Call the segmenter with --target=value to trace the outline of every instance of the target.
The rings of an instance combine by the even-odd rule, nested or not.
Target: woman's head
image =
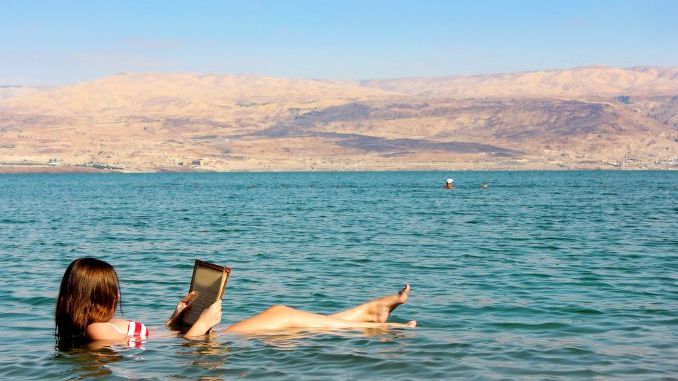
[[[57,341],[63,344],[75,343],[85,341],[87,325],[94,323],[110,321],[116,312],[116,305],[120,299],[118,277],[112,266],[106,262],[93,258],[86,257],[75,260],[69,265],[62,279],[56,306],[55,319]]]

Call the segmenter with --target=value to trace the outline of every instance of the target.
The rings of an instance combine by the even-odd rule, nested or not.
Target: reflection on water
[[[183,340],[176,353],[179,358],[187,358],[192,359],[192,365],[207,370],[224,367],[227,363],[230,350],[227,344],[216,341],[216,333],[211,333],[206,338],[189,340]]]
[[[97,345],[95,346],[86,346],[66,351],[59,351],[55,352],[54,359],[60,363],[70,368],[72,374],[78,375],[79,380],[80,379],[111,376],[113,372],[110,367],[111,364],[122,361],[124,357],[120,350],[108,345]]]
[[[310,328],[292,328],[290,329],[253,333],[232,333],[228,332],[222,333],[227,337],[236,337],[242,340],[255,340],[277,349],[284,350],[292,350],[301,346],[307,345],[309,339],[317,338],[323,336],[334,337],[338,339],[348,339],[365,338],[381,342],[390,342],[405,338],[413,338],[416,334],[416,329],[397,329],[375,328],[331,329]]]

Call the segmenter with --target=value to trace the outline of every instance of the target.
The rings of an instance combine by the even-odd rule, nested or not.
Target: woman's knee
[[[266,310],[266,312],[276,313],[280,313],[287,312],[293,310],[293,309],[287,306],[283,305],[273,305]]]

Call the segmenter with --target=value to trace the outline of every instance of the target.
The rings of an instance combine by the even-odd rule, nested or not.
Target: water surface
[[[273,379],[665,379],[678,377],[678,182],[677,172],[462,172],[452,173],[458,186],[454,191],[441,189],[448,172],[329,173],[143,174],[0,175],[0,379],[77,379],[87,377],[122,379],[268,378]],[[124,316],[161,326],[188,285],[194,257],[233,267],[224,302],[224,326],[278,303],[319,312],[333,312],[397,289],[408,281],[414,286],[410,302],[394,312],[393,321],[417,320],[420,326],[413,330],[283,334],[264,337],[220,336],[211,340],[191,341],[175,338],[150,340],[141,348],[117,347],[66,352],[54,351],[53,308],[61,275],[70,261],[89,254],[114,264],[121,279]],[[487,191],[479,188],[483,181],[490,182]]]

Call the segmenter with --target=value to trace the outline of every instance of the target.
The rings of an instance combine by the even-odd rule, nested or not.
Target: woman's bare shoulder
[[[117,340],[124,339],[127,337],[126,333],[129,322],[126,320],[118,319],[114,319],[108,322],[93,323],[87,326],[87,336],[93,340]]]

